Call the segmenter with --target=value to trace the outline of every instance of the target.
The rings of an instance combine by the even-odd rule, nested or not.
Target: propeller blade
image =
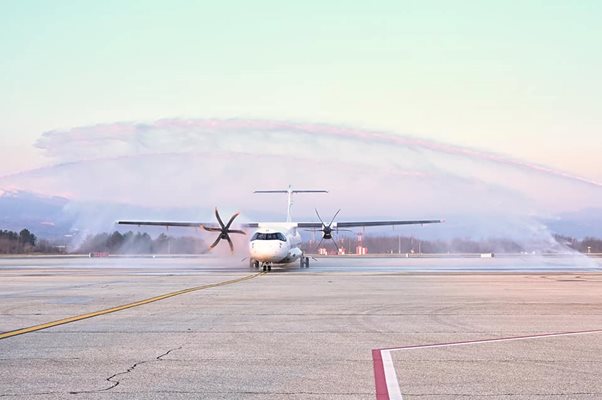
[[[226,225],[224,223],[216,206],[215,208],[215,215],[220,227],[212,227],[202,226],[204,230],[212,232],[218,232],[220,233],[216,240],[211,244],[210,249],[212,249],[217,246],[221,239],[226,239],[229,245],[232,254],[234,251],[234,246],[229,234],[233,233],[246,235],[246,231],[235,229],[231,230],[229,229],[235,219],[239,214],[238,212],[231,216]]]
[[[241,213],[237,212],[230,218],[230,219],[227,224],[226,223],[225,229],[228,230],[236,217]]]
[[[220,242],[221,238],[219,235],[218,238],[214,241],[212,245],[210,245],[210,249],[212,249]]]
[[[335,214],[331,220],[328,226],[330,227],[339,213],[340,213],[341,209],[339,209]]]
[[[333,241],[333,242],[337,250],[337,254],[339,254],[339,247],[335,239],[333,238],[330,239]]]
[[[315,212],[318,218],[322,224],[324,227],[325,225],[317,209],[315,209]]]
[[[320,246],[324,239],[322,237],[321,239],[316,246],[315,250],[313,251],[316,252],[320,247]]]
[[[215,209],[215,214],[220,226],[222,229],[222,231],[225,227],[223,222],[219,214],[217,207]]]

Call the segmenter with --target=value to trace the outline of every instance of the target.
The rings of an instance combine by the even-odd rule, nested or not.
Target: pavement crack
[[[179,346],[179,347],[171,349],[164,353],[156,357],[156,360],[160,360],[164,357],[168,355],[172,352],[177,350],[181,350],[183,346]]]
[[[78,394],[95,393],[99,393],[109,391],[117,387],[121,382],[118,377],[129,374],[133,371],[139,366],[143,364],[159,361],[162,361],[163,357],[168,356],[171,352],[182,349],[182,345],[175,348],[170,349],[163,353],[153,359],[140,361],[135,363],[125,370],[114,374],[105,379],[111,385],[107,387],[100,389],[84,391],[70,391],[69,394]]]

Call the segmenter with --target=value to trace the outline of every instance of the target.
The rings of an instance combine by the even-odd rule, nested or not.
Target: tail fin
[[[291,211],[292,205],[293,203],[292,198],[292,194],[297,193],[329,193],[325,190],[302,190],[292,189],[291,185],[289,185],[288,189],[284,190],[257,190],[253,193],[282,193],[288,194],[287,220],[287,222],[292,222]]]

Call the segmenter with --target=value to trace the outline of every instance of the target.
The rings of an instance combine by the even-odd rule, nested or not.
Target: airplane
[[[264,272],[271,271],[273,265],[285,265],[299,260],[300,268],[309,268],[310,259],[304,251],[299,247],[302,241],[299,229],[321,232],[322,237],[317,247],[325,240],[332,240],[338,251],[338,245],[333,236],[335,232],[344,231],[350,228],[363,228],[367,227],[441,223],[443,220],[390,220],[372,221],[334,222],[341,209],[338,210],[327,225],[315,209],[319,222],[292,222],[291,211],[293,203],[293,194],[304,193],[329,193],[325,190],[300,190],[294,189],[289,185],[288,189],[282,190],[257,190],[253,193],[283,193],[288,195],[288,202],[286,222],[251,222],[239,224],[239,228],[248,229],[256,229],[249,240],[249,267],[258,269],[261,267]],[[201,228],[206,231],[219,233],[216,239],[210,246],[210,250],[216,247],[221,240],[226,240],[233,253],[234,249],[230,234],[247,234],[241,229],[231,229],[233,222],[240,213],[235,213],[225,224],[216,207],[214,213],[218,223],[196,222],[121,220],[115,223],[124,225],[178,227],[190,227]]]

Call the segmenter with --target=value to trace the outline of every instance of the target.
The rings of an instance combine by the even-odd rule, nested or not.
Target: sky
[[[602,183],[602,77],[602,2],[596,0],[564,1],[545,0],[495,1],[300,1],[1,1],[0,7],[0,176],[51,165],[57,161],[47,149],[36,145],[46,132],[117,123],[152,122],[167,118],[253,119],[320,123],[382,131],[496,153]]]

